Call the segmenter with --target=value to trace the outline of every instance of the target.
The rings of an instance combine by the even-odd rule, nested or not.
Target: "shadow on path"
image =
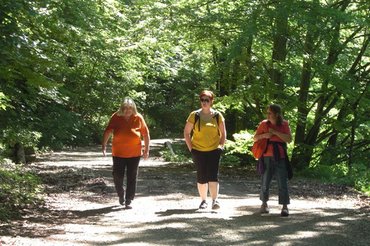
[[[359,210],[354,197],[347,199],[340,197],[333,199],[326,192],[319,196],[301,196],[303,190],[317,190],[317,187],[298,179],[291,181],[292,193],[291,215],[287,218],[280,218],[276,195],[276,183],[273,183],[270,205],[271,213],[263,216],[258,213],[259,203],[258,195],[259,189],[259,180],[257,176],[250,176],[242,170],[223,169],[220,178],[221,183],[220,190],[221,209],[216,211],[208,210],[198,211],[199,200],[196,188],[195,171],[190,165],[176,165],[161,162],[160,158],[154,158],[140,167],[137,190],[137,197],[133,203],[134,209],[126,210],[118,204],[111,176],[111,157],[101,157],[99,146],[87,149],[72,150],[50,155],[32,166],[46,183],[47,196],[47,205],[36,212],[28,213],[20,220],[0,225],[0,244],[29,245],[63,245],[67,242],[72,245],[119,245],[123,244],[162,245],[319,245],[368,245],[370,227],[368,210]]]

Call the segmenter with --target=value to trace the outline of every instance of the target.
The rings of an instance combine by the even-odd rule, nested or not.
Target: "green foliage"
[[[253,134],[251,134],[248,130],[244,130],[237,133],[233,134],[233,137],[234,141],[230,140],[226,140],[225,147],[227,151],[227,154],[247,154],[252,155],[251,151],[251,147],[253,144]]]
[[[5,110],[9,105],[9,99],[3,94],[5,93],[0,92],[0,110]]]
[[[299,172],[299,175],[315,179],[318,179],[322,182],[331,183],[344,184],[353,187],[357,190],[365,193],[370,196],[370,182],[369,184],[370,176],[369,167],[363,164],[358,164],[350,171],[348,167],[345,163],[341,163],[343,164],[327,165],[322,165],[312,166],[303,170]]]
[[[173,151],[173,153],[171,152],[169,148],[165,147],[164,149],[160,151],[160,155],[164,158],[165,161],[177,163],[190,163],[191,161],[191,157],[187,148],[186,144],[183,142],[174,142],[171,144]]]
[[[369,166],[367,162],[367,165],[365,164],[356,165],[350,173],[350,184],[353,185],[358,190],[363,192],[369,196],[370,196],[370,177]]]
[[[22,209],[32,206],[36,206],[42,202],[41,196],[40,195],[42,191],[40,179],[37,176],[20,165],[13,165],[5,164],[4,161],[0,163],[0,191],[1,189],[0,198],[1,202],[0,205],[0,220],[5,221],[17,217],[22,213]]]
[[[93,128],[94,125],[82,119],[82,117],[78,114],[69,112],[62,108],[58,107],[54,105],[50,105],[50,106],[46,108],[46,117],[42,119],[42,123],[38,126],[40,131],[43,132],[39,145],[42,146],[48,146],[54,149],[60,149],[65,146],[84,146],[98,143],[93,134],[97,131]]]
[[[4,130],[3,131],[3,141],[9,145],[10,146],[14,147],[15,144],[19,143],[23,145],[25,147],[36,147],[38,144],[41,137],[41,133],[40,132],[32,131],[25,129],[9,128]]]
[[[263,2],[246,0],[226,1],[176,0],[115,1],[85,0],[44,1],[3,0],[1,5],[0,72],[0,126],[2,137],[0,143],[2,149],[16,141],[42,148],[59,148],[72,145],[82,145],[100,142],[101,133],[110,115],[117,109],[122,98],[128,95],[134,98],[147,121],[153,138],[170,137],[181,137],[186,118],[192,110],[199,108],[197,94],[204,88],[211,88],[217,95],[215,107],[224,113],[229,136],[244,130],[254,130],[259,121],[263,119],[266,104],[281,103],[292,130],[295,143],[291,147],[293,165],[303,169],[313,165],[345,165],[355,170],[363,160],[368,160],[369,130],[368,104],[369,46],[368,24],[370,20],[367,1],[338,1],[334,3],[321,1],[277,1]],[[226,148],[223,163],[252,163],[250,152],[252,141],[234,136]]]
[[[225,154],[221,157],[221,165],[226,166],[240,166],[242,162],[242,158],[237,155]]]
[[[224,155],[222,159],[222,163],[226,165],[238,165],[245,166],[249,165],[255,162],[252,160],[254,160],[253,156],[251,152],[251,147],[253,144],[253,135],[249,132],[246,130],[244,130],[234,134],[233,135],[234,142],[233,140],[228,139],[225,144],[225,150]]]

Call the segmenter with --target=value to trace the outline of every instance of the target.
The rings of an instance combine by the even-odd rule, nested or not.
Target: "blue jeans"
[[[288,180],[285,159],[281,159],[276,162],[273,157],[264,157],[265,171],[261,179],[261,187],[260,200],[263,202],[267,202],[269,199],[269,190],[271,181],[274,175],[276,175],[277,182],[278,186],[278,190],[279,204],[290,204],[290,201],[288,187]]]

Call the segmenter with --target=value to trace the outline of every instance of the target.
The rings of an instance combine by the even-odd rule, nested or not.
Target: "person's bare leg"
[[[213,200],[217,200],[219,191],[219,183],[217,182],[209,182],[208,185],[209,183],[209,187],[210,195],[212,199]]]
[[[209,182],[209,187],[210,195],[212,199],[212,209],[219,209],[220,207],[219,202],[217,200],[219,192],[219,183],[217,182]]]
[[[200,197],[202,201],[207,199],[208,184],[207,183],[203,184],[197,183],[198,190]]]
[[[201,199],[201,203],[199,207],[200,209],[204,209],[207,208],[207,202],[206,204],[208,189],[208,185],[207,183],[203,184],[197,183],[198,191]]]

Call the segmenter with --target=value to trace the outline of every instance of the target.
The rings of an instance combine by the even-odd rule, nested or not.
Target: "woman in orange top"
[[[260,123],[254,136],[254,142],[264,138],[268,139],[268,144],[265,152],[262,156],[265,166],[265,170],[262,175],[260,199],[262,202],[260,213],[269,213],[267,202],[269,199],[269,191],[270,185],[273,175],[276,175],[279,192],[279,204],[282,204],[281,216],[289,216],[288,205],[290,202],[288,187],[288,176],[286,164],[288,156],[286,156],[286,143],[291,142],[292,138],[290,128],[288,122],[283,119],[281,107],[276,104],[270,104],[267,109],[267,119]]]
[[[142,154],[142,147],[141,138],[144,138],[144,151],[143,155],[144,159],[147,159],[149,155],[149,147],[150,137],[148,128],[142,115],[138,113],[134,101],[130,98],[125,98],[118,111],[113,114],[104,132],[102,146],[103,155],[106,156],[106,145],[113,131],[112,149],[113,165],[113,171],[112,173],[116,191],[119,198],[119,203],[128,209],[131,208],[130,204],[134,198],[136,190],[136,183],[140,158]],[[123,182],[126,169],[127,167],[126,196],[123,186]]]

